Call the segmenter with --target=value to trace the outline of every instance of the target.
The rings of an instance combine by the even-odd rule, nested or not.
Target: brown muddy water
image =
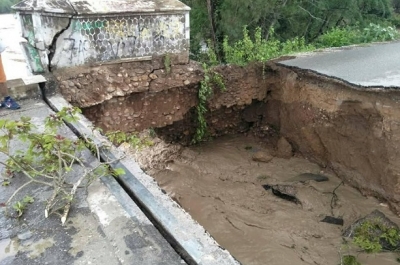
[[[380,210],[396,223],[400,225],[400,219],[390,211],[386,205],[373,198],[363,196],[356,190],[346,185],[340,185],[342,181],[332,173],[299,156],[288,159],[274,157],[270,162],[255,162],[252,158],[257,151],[274,153],[274,147],[250,136],[238,135],[222,137],[197,146],[187,147],[166,144],[160,140],[155,141],[155,145],[138,151],[134,155],[144,170],[156,179],[160,186],[212,235],[220,245],[226,249],[244,265],[271,265],[306,264],[339,265],[341,255],[353,254],[364,265],[381,265],[398,264],[394,253],[369,254],[361,253],[355,246],[343,244],[342,231],[355,221],[376,209]],[[269,190],[264,189],[263,185],[273,184],[294,185],[301,204],[294,203],[276,196]],[[329,177],[329,182],[304,181],[297,176],[304,173],[320,174]],[[325,216],[343,217],[344,225],[340,226],[321,222]],[[334,189],[337,196],[336,200],[332,199]]]

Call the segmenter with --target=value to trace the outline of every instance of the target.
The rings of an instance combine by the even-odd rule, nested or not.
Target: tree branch
[[[310,12],[304,8],[302,6],[298,5],[299,8],[309,14],[312,18],[322,21],[324,21],[324,19],[319,18],[315,16]]]
[[[9,198],[6,203],[7,204],[11,203],[10,202],[17,193],[25,187],[34,182],[35,181],[30,180],[32,181],[27,182],[18,188]]]

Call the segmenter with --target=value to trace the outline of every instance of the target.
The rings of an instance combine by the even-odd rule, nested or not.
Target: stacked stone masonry
[[[166,62],[181,63],[179,56],[173,56],[166,60],[166,56],[156,57],[151,61],[124,63],[119,63],[88,68],[80,67],[56,71],[55,75],[59,84],[60,91],[66,99],[74,105],[84,109],[84,113],[105,130],[122,130],[126,131],[141,130],[145,128],[165,126],[181,119],[186,112],[197,104],[196,93],[198,84],[202,77],[202,73],[197,63],[166,65]]]

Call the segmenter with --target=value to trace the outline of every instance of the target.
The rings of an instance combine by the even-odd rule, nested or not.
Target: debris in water
[[[325,222],[331,224],[343,226],[344,224],[344,220],[342,218],[338,218],[330,216],[326,216],[322,221],[321,219],[321,222]]]
[[[280,198],[297,204],[301,204],[301,203],[297,198],[296,196],[297,190],[294,186],[290,185],[262,185],[265,190],[267,190],[271,189],[273,194],[278,197],[280,197]]]
[[[293,155],[293,150],[291,144],[283,137],[281,137],[278,142],[277,145],[277,154],[276,152],[277,157],[288,159],[292,157]]]
[[[273,158],[273,156],[267,152],[263,151],[258,151],[252,156],[252,160],[256,162],[262,162],[266,163],[270,162]]]
[[[286,182],[300,182],[304,183],[304,182],[312,180],[318,182],[330,181],[328,180],[330,179],[326,176],[320,174],[308,173],[303,173],[287,180]]]

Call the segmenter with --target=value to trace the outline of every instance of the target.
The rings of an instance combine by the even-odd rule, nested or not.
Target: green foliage
[[[394,27],[399,28],[400,26],[400,15],[399,13],[395,13],[390,20],[390,25],[391,23]],[[399,7],[399,11],[400,13],[400,9]],[[400,3],[400,0],[399,1]]]
[[[113,169],[111,172],[111,174],[115,177],[121,176],[125,174],[125,173],[124,169],[120,168],[115,168],[117,169]]]
[[[205,63],[210,67],[215,66],[220,64],[220,62],[218,59],[218,57],[211,41],[212,40],[208,40],[206,44],[208,44],[207,45],[203,47],[203,51],[197,54],[195,58],[197,60],[201,62]]]
[[[396,13],[400,13],[400,0],[393,0],[393,6],[394,10]]]
[[[270,38],[266,40],[262,38],[261,28],[256,28],[253,40],[249,35],[247,28],[243,28],[243,39],[236,42],[231,45],[229,43],[229,38],[226,36],[222,45],[226,63],[245,65],[251,62],[263,62],[269,59],[300,52],[311,51],[318,47],[338,47],[347,45],[379,41],[389,41],[399,38],[399,34],[395,28],[391,26],[383,26],[371,23],[366,27],[360,30],[356,27],[334,28],[319,37],[316,41],[316,45],[306,44],[305,39],[296,37],[282,42],[276,39],[273,29],[270,30]]]
[[[13,198],[27,186],[34,183],[51,187],[53,192],[46,205],[45,212],[45,218],[53,213],[61,215],[61,220],[64,225],[67,218],[71,203],[78,188],[82,185],[87,186],[96,178],[113,173],[108,165],[116,161],[99,162],[94,166],[87,164],[82,153],[84,149],[88,146],[95,150],[98,156],[99,148],[90,140],[85,138],[79,139],[68,138],[59,133],[65,121],[72,122],[77,120],[77,115],[81,111],[76,108],[64,108],[59,112],[48,116],[45,120],[45,125],[43,130],[39,131],[34,125],[29,117],[22,117],[18,120],[0,120],[0,153],[6,157],[5,162],[0,162],[6,168],[8,176],[19,173],[26,177],[28,181],[17,189],[11,196],[5,204],[8,205],[12,202]],[[25,197],[23,201],[16,202],[12,207],[17,211],[18,216],[22,215],[25,205],[34,201],[29,197]],[[22,145],[10,145],[14,141],[22,142]],[[122,170],[117,170],[116,173],[121,174]],[[74,173],[78,179],[73,180]],[[62,214],[58,213],[58,210],[62,210]]]
[[[170,54],[167,53],[164,57],[163,64],[164,62],[164,67],[168,75],[171,71],[171,58]]]
[[[357,261],[356,257],[352,255],[346,255],[342,257],[342,261],[340,265],[361,265],[361,263]]]
[[[352,44],[357,43],[358,36],[357,32],[349,28],[340,28],[336,27],[338,28],[334,28],[320,36],[317,40],[318,46],[321,47],[339,47]]]
[[[313,43],[318,37],[334,28],[344,28],[348,26],[363,28],[372,23],[381,25],[392,18],[393,12],[393,7],[399,10],[400,5],[398,0],[373,0],[322,0],[318,1],[302,0],[255,0],[251,1],[243,0],[182,0],[192,8],[190,25],[191,31],[191,52],[195,55],[199,53],[202,41],[212,39],[213,43],[210,47],[217,48],[217,54],[224,41],[224,37],[228,35],[230,46],[242,39],[243,28],[246,24],[250,36],[254,35],[259,27],[262,33],[261,39],[270,40],[270,29],[275,29],[275,38],[282,42],[299,37],[304,38],[306,43]]]
[[[206,58],[205,62],[206,62],[208,67],[210,67],[218,65],[220,62],[218,60],[217,55],[215,51],[212,47],[211,41],[210,39],[207,43],[209,48],[207,49]],[[204,66],[203,67],[204,69]]]
[[[197,126],[195,134],[193,140],[192,138],[192,143],[196,143],[200,142],[206,138],[207,134],[207,124],[205,116],[208,110],[207,107],[207,100],[212,96],[213,92],[213,86],[217,86],[221,91],[225,91],[226,89],[222,76],[218,73],[214,71],[205,63],[203,63],[204,79],[200,83],[200,87],[198,93],[198,104],[196,108],[197,118]]]
[[[207,11],[206,1],[202,0],[183,0],[183,2],[192,8],[190,12],[190,48],[195,59],[198,60],[198,56],[200,52],[203,41],[211,38],[210,31],[211,33],[210,27],[210,23]]]
[[[107,132],[106,135],[109,139],[112,142],[117,145],[120,145],[121,143],[128,142],[133,146],[136,147],[140,142],[140,138],[135,134],[131,133],[127,133],[120,131],[113,131],[111,132]]]
[[[356,27],[334,28],[319,37],[316,42],[318,47],[338,47],[353,44],[367,43],[371,42],[388,41],[394,40],[398,38],[399,34],[396,29],[392,26],[384,26],[372,23],[371,23],[366,27],[360,29]]]
[[[243,28],[243,39],[236,42],[230,46],[228,37],[226,37],[223,43],[223,50],[226,62],[228,63],[240,65],[245,65],[250,62],[261,62],[283,55],[304,51],[309,51],[315,49],[314,46],[306,44],[304,38],[295,38],[282,42],[274,38],[274,32],[272,28],[269,35],[271,36],[268,40],[262,39],[261,28],[256,29],[253,40],[250,38],[248,28]]]
[[[399,34],[395,27],[391,26],[387,26],[385,27],[377,24],[371,23],[370,22],[369,26],[365,27],[361,33],[360,40],[360,42],[366,43],[368,42],[385,41],[389,41],[394,40],[399,37]]]
[[[18,201],[13,205],[13,209],[17,212],[17,217],[21,217],[23,215],[24,211],[26,208],[27,204],[30,204],[34,202],[34,200],[33,198],[29,196],[25,196],[22,201]]]
[[[198,95],[199,103],[196,109],[198,126],[192,143],[197,143],[207,137],[207,123],[205,117],[207,110],[207,101],[213,94],[213,85],[224,87],[222,76],[210,71],[210,67],[222,62],[231,64],[244,65],[253,62],[264,62],[270,59],[285,55],[301,52],[311,51],[319,47],[325,47],[340,46],[374,40],[388,40],[397,37],[389,26],[377,26],[371,22],[381,22],[392,16],[390,0],[331,0],[315,1],[301,0],[297,1],[289,0],[278,1],[272,0],[257,0],[253,1],[235,0],[182,0],[192,8],[191,27],[191,56],[207,64],[203,65],[205,74],[204,79],[200,84]],[[202,52],[206,38],[213,40],[207,42],[206,53]],[[359,28],[366,26],[361,32]]]
[[[110,141],[117,145],[119,145],[123,143],[128,143],[131,147],[136,148],[140,148],[144,146],[149,146],[153,145],[153,142],[146,138],[145,139],[141,139],[136,133],[130,132],[132,133],[127,133],[120,131],[110,131],[112,132],[107,132],[106,135]]]
[[[362,249],[368,253],[377,253],[381,251],[382,250],[382,246],[379,241],[379,238],[377,237],[367,237],[361,236],[359,237],[355,237],[353,242]]]
[[[0,185],[5,186],[9,186],[11,182],[8,180],[4,180],[6,179],[2,180],[2,184]]]
[[[400,242],[400,237],[399,230],[392,227],[388,227],[383,224],[380,219],[375,219],[377,220],[363,222],[362,224],[355,229],[354,234],[353,243],[368,253],[376,253],[382,251],[383,247],[382,245],[382,241],[386,241],[391,249],[395,251]]]

